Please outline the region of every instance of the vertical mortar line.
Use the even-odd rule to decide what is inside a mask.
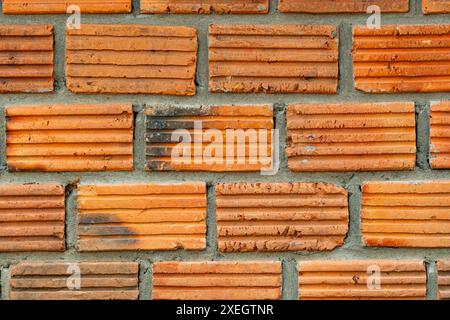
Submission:
[[[339,58],[338,62],[339,66],[339,71],[338,96],[347,96],[354,92],[354,84],[353,73],[352,56],[351,54],[353,45],[352,32],[352,26],[346,23],[342,23],[337,26],[339,42]]]
[[[417,154],[417,158],[416,163],[418,167],[424,170],[429,170],[430,168],[429,160],[430,144],[430,104],[416,104],[416,138]]]
[[[297,267],[297,261],[293,258],[287,258],[282,260],[282,300],[298,300],[299,296],[299,275]]]
[[[151,265],[149,261],[145,260],[140,260],[138,261],[139,265],[139,300],[151,300],[152,278]]]
[[[2,268],[1,269],[1,292],[0,299],[3,300],[10,300],[10,280],[11,276],[10,275],[10,266],[6,266]]]
[[[132,5],[131,14],[133,14],[135,16],[140,14],[140,0],[132,0]]]
[[[145,125],[146,127],[145,107],[143,107],[139,110],[134,111],[134,121],[133,154],[134,170],[139,172],[144,171],[146,163],[146,130]]]
[[[206,225],[207,229],[206,238],[206,254],[210,255],[215,258],[218,254],[218,238],[216,216],[216,200],[215,183],[207,183],[207,208]]]
[[[422,8],[422,0],[410,0],[410,14],[417,16],[423,15]]]
[[[353,182],[349,182],[345,187],[348,191],[349,195],[348,199],[349,221],[349,227],[346,239],[345,240],[344,246],[355,247],[359,247],[363,246],[362,241],[362,234],[361,230],[362,218],[362,185],[358,183]]]
[[[70,16],[62,15],[62,20],[64,23],[59,24],[57,19],[53,24],[54,28],[54,45],[53,43],[54,51],[54,94],[62,93],[66,91],[65,63],[65,59],[66,53],[65,54],[66,42],[66,19]],[[81,15],[81,23],[83,23],[83,18]]]
[[[77,249],[78,230],[77,199],[77,192],[76,183],[66,185],[65,200],[65,209],[66,213],[65,226],[65,233],[66,251],[73,251]]]
[[[1,106],[0,113],[0,131],[2,134],[0,146],[0,172],[2,173],[7,171],[6,150],[6,140],[7,136],[6,129],[6,120],[5,107],[7,106]]]
[[[276,103],[273,108],[274,116],[274,129],[278,130],[279,134],[279,139],[278,143],[279,155],[280,166],[278,174],[279,172],[288,171],[288,162],[285,151],[286,147],[287,139],[287,123],[286,114],[288,106],[284,104],[280,103]],[[274,147],[278,147],[275,144]]]
[[[426,272],[427,276],[427,300],[437,300],[438,298],[438,294],[437,273],[437,266],[436,261],[425,259]]]
[[[268,14],[270,15],[274,15],[272,14],[278,13],[278,4],[279,0],[271,0],[269,1],[270,9]]]
[[[196,95],[200,95],[204,97],[204,101],[207,102],[210,97],[209,92],[209,63],[208,59],[209,55],[208,50],[208,31],[209,25],[207,22],[205,25],[201,24],[198,26],[194,26],[197,30],[198,35],[197,36],[198,43],[197,56],[197,61],[195,82],[197,91]]]

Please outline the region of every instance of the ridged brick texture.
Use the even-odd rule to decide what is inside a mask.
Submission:
[[[117,105],[112,104],[106,105],[51,105],[6,107],[7,123],[7,162],[9,171],[129,171],[133,169],[133,117],[132,106],[127,104]]]
[[[394,170],[413,170],[416,162],[416,143],[415,110],[414,103],[405,103],[373,103],[317,104],[306,104],[290,105],[287,112],[287,141],[286,152],[290,170],[295,171],[309,171],[313,172],[324,171],[371,171]]]
[[[214,12],[221,14],[226,14],[230,13],[235,14],[266,14],[269,10],[269,0],[192,0],[141,0],[141,13],[171,13],[202,14],[208,14]]]
[[[266,105],[259,106],[222,106],[200,107],[151,107],[147,109],[147,126],[146,145],[147,169],[154,171],[213,171],[217,172],[234,171],[256,171],[272,168],[272,130],[274,126],[272,106]]]
[[[362,236],[364,245],[380,247],[422,247],[427,248],[450,247],[450,181],[430,181],[428,182],[371,182],[363,184],[362,209]]]
[[[282,279],[280,262],[254,262],[250,261],[242,262],[162,262],[153,264],[153,299],[164,300],[274,300],[281,299],[281,289]]]
[[[15,300],[118,300],[137,300],[139,295],[138,286],[138,280],[139,266],[137,262],[28,262],[24,262],[11,267],[11,278],[10,299]],[[77,275],[80,275],[80,283],[75,282]],[[80,284],[79,288],[76,287]]]
[[[438,275],[438,298],[444,300],[449,300],[450,298],[450,261],[438,261],[437,263]]]
[[[353,56],[355,84],[356,89],[366,92],[373,93],[431,92],[450,92],[450,44],[447,39],[450,32],[450,25],[441,25],[395,25],[383,26],[378,29],[371,29],[361,26],[354,27]]]
[[[59,0],[3,0],[3,12],[6,14],[53,14],[66,13],[68,8],[72,5],[79,6],[81,14],[98,13],[126,13],[131,12],[131,0],[113,0],[105,2],[104,0],[73,0],[69,1]]]
[[[206,188],[205,183],[185,183],[163,184],[147,184],[90,185],[80,185],[78,192],[78,232],[79,236],[78,247],[79,251],[109,251],[132,250],[174,250],[178,249],[199,250],[206,248]]]
[[[354,300],[358,299],[367,300],[373,299],[388,300],[398,299],[403,300],[411,299],[416,300],[424,300],[426,297],[426,285],[427,277],[423,261],[367,260],[355,261],[343,260],[341,261],[310,261],[300,262],[298,267],[299,271],[299,298],[302,300],[334,300],[345,299]]]
[[[123,25],[82,25],[80,29],[67,29],[67,40],[66,44],[67,54],[67,86],[69,90],[76,93],[151,94],[184,95],[192,96],[196,93],[195,79],[197,52],[197,32],[194,28],[178,26]]]
[[[63,186],[55,184],[40,184],[12,185],[4,184],[0,186],[0,252],[41,251],[64,251],[65,247],[64,235],[65,221],[65,191]]]
[[[347,191],[342,188],[327,184],[297,183],[238,183],[234,184],[220,184],[216,186],[216,210],[219,246],[220,251],[227,252],[269,251],[330,250],[342,245],[348,230],[348,208]]]
[[[450,13],[450,0],[422,0],[422,5],[423,11],[425,14],[446,13]]]
[[[53,92],[53,25],[0,25],[0,93],[44,93]]]
[[[334,0],[279,0],[279,8],[280,12],[318,13],[366,13],[368,8],[373,5],[380,7],[382,13],[401,13],[409,11],[409,0]]]
[[[450,169],[450,102],[437,102],[431,104],[430,134],[430,164],[433,169]]]
[[[332,94],[337,92],[338,76],[338,37],[336,27],[329,25],[209,25],[209,54],[210,92],[257,93],[321,93]]]

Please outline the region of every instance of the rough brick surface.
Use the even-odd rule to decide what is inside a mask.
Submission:
[[[433,169],[450,169],[450,101],[446,102],[431,103],[430,134],[430,164]]]
[[[254,262],[250,261],[244,262],[210,262],[162,262],[153,264],[153,273],[154,277],[153,284],[153,299],[166,300],[273,300],[281,299],[281,289],[282,279],[280,262]]]
[[[321,25],[209,25],[209,52],[210,92],[257,93],[336,93],[338,81],[338,41],[337,30],[335,26]]]
[[[14,300],[114,300],[118,299],[123,300],[137,300],[139,295],[138,286],[138,280],[139,266],[137,262],[24,262],[11,267],[11,279],[10,298]],[[79,283],[76,282],[77,275],[81,275]],[[81,287],[77,288],[78,283]]]
[[[353,57],[355,84],[356,89],[371,93],[431,92],[450,92],[450,44],[447,37],[450,32],[450,25],[387,25],[375,30],[364,26],[356,26],[353,30],[354,35],[353,44]]]
[[[39,251],[64,251],[65,245],[64,238],[65,216],[65,210],[64,187],[57,184],[29,184],[25,185],[9,184],[4,185],[0,185],[0,252]]]
[[[264,14],[269,12],[269,0],[189,0],[141,0],[141,13],[167,13],[208,14],[212,12],[215,12],[219,14],[229,13],[236,14]]]
[[[347,103],[345,104],[310,104],[290,105],[287,112],[287,127],[288,131],[286,152],[289,163],[289,168],[293,171],[371,171],[394,170],[411,170],[415,167],[416,155],[415,110],[414,103],[363,103],[357,104]]]
[[[353,261],[343,260],[341,261],[310,261],[300,262],[298,267],[299,271],[299,298],[303,300],[316,300],[323,299],[327,300],[348,299],[352,300],[359,299],[367,300],[370,299],[380,299],[385,300],[398,299],[402,300],[411,299],[417,300],[426,298],[426,285],[427,277],[423,261],[401,261],[369,260]]]
[[[127,104],[117,105],[111,104],[107,105],[53,105],[6,107],[7,121],[7,162],[9,171],[128,171],[133,169],[133,117],[132,106]]]
[[[6,14],[53,14],[66,13],[68,8],[72,5],[79,6],[81,14],[92,13],[124,13],[131,12],[131,0],[111,0],[106,2],[103,0],[73,0],[69,1],[61,0],[3,0],[3,12]]]
[[[220,184],[216,186],[216,210],[219,245],[220,251],[225,252],[270,251],[331,250],[343,244],[348,228],[348,209],[347,192],[343,189],[333,185],[305,183],[241,183],[237,184]]]
[[[67,53],[67,85],[70,91],[77,93],[94,93],[135,94],[139,93],[152,94],[183,95],[196,95],[195,79],[197,52],[197,32],[194,28],[178,26],[122,25],[82,25],[80,29],[67,30],[67,41],[66,45]]]
[[[438,261],[437,263],[438,275],[438,298],[444,300],[449,300],[450,298],[450,261]]]
[[[400,13],[409,11],[409,0],[279,0],[279,11],[284,12],[319,13],[366,13],[369,7],[375,5],[380,7],[382,13]]]
[[[362,209],[362,236],[364,245],[368,246],[389,247],[422,247],[427,248],[450,247],[450,241],[450,181],[431,181],[429,182],[370,182],[363,184]]]
[[[272,165],[272,149],[271,136],[274,125],[272,106],[222,106],[200,107],[151,107],[147,109],[147,126],[146,143],[147,169],[157,171],[177,170],[182,171],[213,171],[217,172],[234,171],[258,171],[264,169],[270,169]],[[184,133],[181,137],[177,134],[181,129]]]
[[[0,93],[44,93],[53,91],[53,25],[0,25]]]
[[[109,251],[132,250],[174,250],[178,249],[199,250],[206,248],[206,188],[205,183],[190,183],[158,184],[147,184],[88,185],[79,186],[78,197],[78,232],[79,236],[78,247],[79,251]]]
[[[422,7],[423,11],[425,14],[444,13],[450,13],[450,0],[422,0]]]

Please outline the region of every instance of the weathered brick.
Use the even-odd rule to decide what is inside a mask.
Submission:
[[[442,300],[449,300],[450,298],[450,261],[438,261],[437,263],[438,275],[438,298]]]
[[[0,25],[0,93],[38,93],[53,92],[53,25]]]
[[[282,267],[280,262],[249,261],[243,262],[229,262],[209,261],[207,262],[162,262],[153,264],[153,299],[162,300],[274,300],[281,299],[281,290],[282,280],[281,271]]]
[[[320,13],[366,13],[369,7],[375,5],[380,7],[382,13],[401,13],[409,11],[409,0],[279,0],[279,12]]]
[[[135,262],[23,262],[11,267],[10,298],[14,300],[126,300],[137,300],[139,295],[138,284],[139,263]],[[78,284],[76,278],[79,271],[80,281]],[[76,288],[79,283],[80,287]]]
[[[63,186],[55,184],[26,184],[22,185],[12,184],[5,184],[0,186],[0,252],[39,251],[64,251],[65,247],[64,235],[65,221],[65,192]]]
[[[450,101],[446,102],[436,102],[431,104],[430,134],[430,164],[433,169],[450,169]]]
[[[9,171],[131,171],[133,167],[133,113],[131,105],[124,104],[118,105],[110,104],[106,105],[50,105],[6,107],[7,121],[7,145],[6,150],[8,167]]]
[[[308,171],[371,171],[394,170],[413,170],[416,162],[416,144],[415,111],[414,103],[405,103],[365,103],[325,104],[306,104],[290,105],[287,112],[287,141],[286,152],[290,170],[303,172]]]
[[[441,24],[439,25],[395,25],[383,26],[378,29],[371,29],[365,26],[358,26],[353,29],[354,36],[353,47],[353,59],[355,83],[356,89],[366,92],[373,93],[427,92],[450,92],[450,42],[447,37],[450,32],[450,25]]]
[[[234,184],[217,184],[216,189],[216,211],[219,246],[220,251],[227,252],[270,251],[331,250],[342,245],[348,230],[348,194],[343,188],[328,184],[298,183],[236,183]]]
[[[66,61],[67,85],[70,91],[77,93],[150,94],[185,95],[195,95],[196,91],[195,78],[197,54],[197,32],[194,28],[178,26],[126,25],[82,25],[80,29],[67,30],[67,54]]]
[[[446,13],[450,13],[450,0],[422,0],[422,7],[423,11],[425,14]]]
[[[272,168],[272,130],[274,126],[272,106],[266,105],[259,106],[228,106],[194,107],[150,107],[146,109],[147,119],[146,151],[147,159],[147,169],[155,171],[167,171],[171,170],[186,171],[213,171],[217,172],[234,171],[256,171]],[[186,134],[180,138],[176,133],[183,130]]]
[[[338,76],[338,39],[336,27],[329,25],[209,25],[209,54],[210,92],[255,93],[323,93],[332,94],[337,92]]]
[[[126,13],[131,12],[131,0],[111,0],[106,2],[99,0],[73,0],[69,1],[55,0],[3,0],[3,13],[8,14],[53,14],[66,13],[68,8],[72,5],[79,6],[81,14],[98,13]]]
[[[427,248],[450,247],[450,181],[440,181],[418,182],[369,182],[362,185],[362,238],[365,246],[386,247],[422,247]]]
[[[174,13],[197,14],[207,14],[214,12],[221,14],[231,13],[236,14],[266,14],[269,10],[269,0],[189,0],[141,0],[141,13],[154,13],[158,14],[163,13]]]
[[[424,263],[420,261],[382,260],[368,260],[352,261],[347,260],[337,261],[338,260],[328,261],[308,261],[300,262],[298,267],[299,271],[299,298],[303,300],[317,300],[321,299],[328,300],[347,299],[351,300],[360,299],[366,300],[371,299],[390,300],[397,299],[401,300],[410,299],[417,300],[426,298],[426,284],[427,278]]]
[[[175,183],[161,184],[154,183],[150,184],[85,185],[79,186],[78,197],[78,232],[79,236],[78,247],[79,251],[109,251],[132,250],[175,250],[179,249],[200,250],[206,248],[206,188],[205,183]]]

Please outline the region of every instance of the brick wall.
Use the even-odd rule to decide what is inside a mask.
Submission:
[[[66,30],[66,6],[59,1],[33,1],[3,0],[0,16],[0,166],[0,262],[2,299],[166,299],[217,298],[256,299],[379,298],[450,299],[447,276],[450,260],[450,103],[450,0],[349,1],[267,0],[251,1],[190,1],[114,0],[98,5],[93,1],[75,0],[81,9],[82,29]],[[279,142],[263,139],[270,150],[279,148],[280,168],[275,175],[260,174],[269,162],[211,164],[206,159],[188,164],[178,163],[170,157],[174,147],[169,135],[173,129],[193,130],[197,120],[203,122],[202,141],[212,141],[204,130],[215,129],[218,136],[224,136],[227,129],[279,129]],[[381,7],[382,28],[374,30],[366,27],[368,1]],[[371,287],[373,276],[379,276],[381,287]],[[81,289],[72,275],[81,274]],[[247,152],[256,146],[244,141]]]

